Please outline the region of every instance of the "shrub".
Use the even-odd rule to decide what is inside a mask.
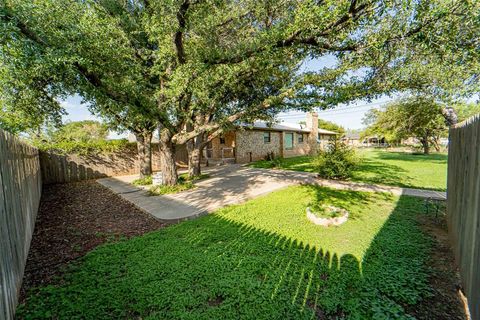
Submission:
[[[267,161],[271,161],[275,159],[275,155],[274,152],[268,152],[264,158]]]
[[[85,142],[79,141],[72,141],[50,142],[37,142],[33,144],[42,151],[48,151],[57,153],[62,154],[70,154],[89,155],[103,153],[113,153],[127,148],[133,145],[124,139],[119,140],[94,140]]]
[[[194,184],[190,181],[182,182],[179,181],[179,183],[175,185],[160,185],[152,186],[149,190],[150,195],[160,195],[176,193],[194,188]]]
[[[193,189],[195,186],[193,182],[208,178],[210,177],[209,174],[202,174],[198,177],[190,178],[187,173],[179,175],[177,184],[172,186],[166,185],[157,185],[150,187],[149,191],[150,195],[160,195],[176,193],[191,189]]]
[[[200,176],[195,176],[197,177],[190,178],[187,173],[183,173],[178,176],[178,180],[180,184],[181,183],[191,181],[196,181],[208,178],[211,176],[208,174],[200,174]]]
[[[324,150],[320,150],[314,161],[314,164],[318,172],[320,177],[331,179],[345,179],[350,177],[354,168],[355,168],[359,161],[354,150],[353,149],[337,139],[330,141]]]
[[[133,181],[132,182],[133,185],[140,186],[152,185],[153,181],[153,177],[151,175],[149,176],[145,176],[147,177],[137,179]]]

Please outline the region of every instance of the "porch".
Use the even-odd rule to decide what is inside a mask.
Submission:
[[[207,166],[211,166],[236,163],[236,147],[235,149],[236,137],[235,132],[230,131],[212,139],[203,150],[203,159]]]

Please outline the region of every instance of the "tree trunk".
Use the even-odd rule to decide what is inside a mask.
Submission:
[[[137,148],[139,164],[139,174],[140,178],[144,178],[152,174],[152,155],[151,148],[152,132],[140,132],[135,134],[137,144]]]
[[[420,140],[420,141],[422,145],[424,150],[424,154],[428,155],[430,152],[430,148],[428,140],[428,137],[426,137],[421,139]]]
[[[201,153],[204,146],[204,141],[203,134],[201,134],[196,137],[192,139],[187,143],[188,159],[188,172],[189,178],[197,177],[201,175]]]
[[[159,142],[159,146],[161,165],[161,169],[163,177],[163,183],[167,185],[173,185],[177,184],[178,180],[177,170],[176,166],[175,157],[175,146],[171,140],[172,136],[168,129],[159,127],[159,135],[160,137]]]
[[[435,149],[436,152],[440,152],[441,149],[440,144],[440,138],[438,137],[434,137],[432,140],[432,144]]]
[[[455,110],[451,107],[446,107],[442,108],[442,114],[444,118],[446,123],[449,127],[454,125],[457,124],[458,121],[458,117]]]

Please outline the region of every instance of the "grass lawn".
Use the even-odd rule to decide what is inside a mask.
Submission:
[[[208,174],[201,174],[200,176],[190,179],[187,173],[183,173],[178,176],[178,184],[173,186],[165,185],[157,185],[153,186],[153,176],[148,176],[144,178],[132,181],[132,184],[136,186],[145,187],[150,186],[148,190],[151,196],[160,195],[176,193],[188,190],[193,189],[195,186],[193,182],[209,178],[211,176]]]
[[[362,161],[350,180],[361,182],[376,184],[381,184],[414,188],[440,190],[446,190],[447,160],[447,154],[416,155],[400,152],[392,152],[380,150],[359,150]],[[252,164],[252,166],[262,168],[272,168],[272,166],[282,169],[299,171],[314,172],[315,168],[312,162],[312,157],[305,156],[282,159],[273,165],[270,161],[259,161]]]
[[[227,207],[207,216],[175,225],[128,240],[122,240],[100,246],[69,267],[57,284],[34,289],[29,294],[25,303],[18,308],[18,318],[153,319],[307,319],[330,317],[372,318],[381,319],[417,316],[421,309],[421,301],[433,295],[428,280],[429,269],[426,264],[432,244],[431,238],[422,232],[416,220],[419,212],[423,212],[423,202],[415,198],[336,190],[311,186],[293,186],[236,206]],[[305,208],[320,203],[348,209],[351,219],[340,227],[326,228],[306,222]],[[439,305],[431,304],[436,311],[451,307],[450,302]]]

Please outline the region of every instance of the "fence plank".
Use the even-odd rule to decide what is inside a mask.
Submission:
[[[458,263],[464,291],[468,299],[472,319],[480,319],[480,116],[477,115],[451,128],[449,135],[448,174],[447,185],[447,218],[449,233],[453,246],[455,257]]]
[[[0,319],[10,319],[14,317],[15,310],[31,239],[41,194],[41,181],[40,166],[38,150],[21,142],[13,136],[0,130],[0,253]]]
[[[137,150],[133,146],[125,149],[107,154],[93,154],[89,155],[67,154],[56,154],[52,152],[40,152],[40,159],[43,184],[65,183],[105,177],[124,175],[132,175],[138,173],[139,168]],[[188,160],[187,151],[184,145],[177,147],[175,156],[178,164],[185,165]],[[160,170],[160,155],[157,145],[152,145],[152,169],[156,171]]]

